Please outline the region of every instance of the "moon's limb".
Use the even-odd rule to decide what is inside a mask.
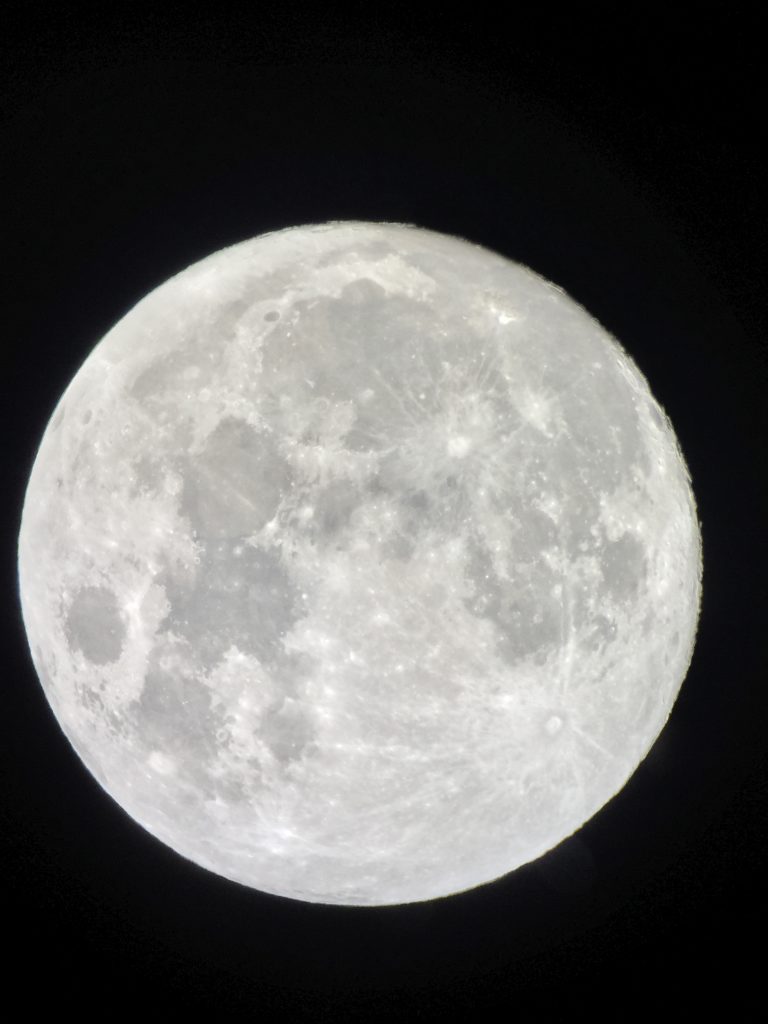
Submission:
[[[430,899],[487,882],[544,853],[578,828],[623,786],[664,726],[692,657],[701,590],[701,541],[688,472],[670,424],[627,354],[580,306],[531,271],[469,242],[404,225],[343,222],[274,232],[214,254],[160,286],[125,316],[92,352],[62,397],[42,440],[27,491],[18,546],[22,608],[35,666],[62,728],[99,782],[140,824],[180,853],[211,870],[267,892],[319,903],[382,904]]]

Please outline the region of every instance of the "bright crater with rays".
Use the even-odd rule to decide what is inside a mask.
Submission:
[[[314,902],[371,905],[427,900],[488,882],[541,855],[576,830],[618,792],[653,744],[669,714],[692,657],[701,591],[701,539],[688,473],[671,425],[624,349],[563,291],[517,263],[466,241],[405,225],[340,222],[277,231],[213,254],[158,287],[119,321],[91,353],[63,395],[45,432],[29,479],[19,540],[19,593],[34,664],[59,724],[94,777],[138,823],[181,854],[210,870],[267,892]]]

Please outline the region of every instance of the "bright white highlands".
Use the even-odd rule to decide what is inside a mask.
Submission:
[[[689,476],[671,425],[631,358],[582,307],[531,270],[464,240],[396,223],[333,222],[270,233],[215,253],[162,284],[127,313],[93,350],[63,395],[41,441],[26,494],[19,540],[20,596],[31,653],[48,700],[66,736],[99,783],[139,824],[187,859],[258,890],[307,901],[360,906],[439,898],[495,879],[543,854],[581,826],[621,789],[663,729],[692,657],[701,593],[701,538]]]

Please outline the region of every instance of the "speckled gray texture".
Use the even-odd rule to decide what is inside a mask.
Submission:
[[[700,534],[688,475],[671,426],[633,362],[593,319],[559,289],[520,266],[468,242],[404,225],[339,222],[272,233],[214,254],[159,287],[124,317],[95,348],[65,393],[44,435],[29,483],[18,546],[22,608],[36,667],[61,727],[98,781],[138,822],[185,857],[260,890],[311,901],[346,904],[399,903],[441,896],[489,881],[535,858],[574,831],[620,789],[664,726],[692,656],[701,588]]]

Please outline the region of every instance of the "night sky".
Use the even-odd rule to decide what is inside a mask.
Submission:
[[[3,698],[0,720],[0,918],[11,955],[4,954],[4,997],[21,1000],[28,1016],[46,1008],[102,1019],[114,1011],[212,1014],[217,1019],[344,1021],[382,1019],[624,1020],[642,1009],[666,1021],[723,1005],[731,1020],[753,1020],[763,1006],[760,937],[766,906],[766,467],[768,356],[766,350],[764,137],[762,37],[748,5],[734,3],[672,22],[662,8],[584,5],[567,13],[518,9],[494,16],[472,5],[459,14],[359,3],[350,16],[253,4],[248,18],[158,4],[84,14],[12,4],[0,82],[0,237],[3,246],[0,435],[3,460]],[[150,837],[107,796],[78,760],[49,709],[31,664],[20,616],[15,549],[25,485],[45,425],[62,392],[94,345],[140,298],[168,277],[219,248],[285,226],[345,219],[398,221],[459,235],[509,256],[560,285],[622,342],[670,416],[689,466],[704,534],[704,599],[694,659],[668,726],[626,788],[583,828],[549,855],[494,883],[438,902],[373,910],[308,905],[248,890],[200,869]]]

